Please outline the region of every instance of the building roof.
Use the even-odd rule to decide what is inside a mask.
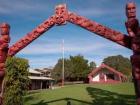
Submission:
[[[96,74],[96,73],[100,71],[104,68],[105,68],[110,71],[116,74],[125,78],[126,78],[126,76],[120,72],[111,67],[110,67],[107,65],[103,63],[102,62],[101,66],[100,66],[93,70],[92,71],[88,76],[92,76]]]
[[[43,74],[40,72],[30,68],[29,71],[29,73],[36,74]]]
[[[55,80],[53,79],[48,77],[38,76],[29,76],[28,75],[29,79],[34,80]]]
[[[49,73],[52,72],[48,69],[34,69],[37,71],[43,73]]]

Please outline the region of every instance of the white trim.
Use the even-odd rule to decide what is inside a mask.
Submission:
[[[28,75],[29,79],[34,80],[55,80],[53,79],[48,77],[44,77],[40,76],[42,77],[34,76],[29,76]]]

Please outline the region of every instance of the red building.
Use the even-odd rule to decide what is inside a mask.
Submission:
[[[100,64],[102,65],[97,68],[92,70],[92,72],[88,75],[89,81],[89,83],[117,83],[126,82],[127,81],[127,77],[123,74],[105,64]]]

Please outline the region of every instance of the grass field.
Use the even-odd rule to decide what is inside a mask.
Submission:
[[[85,84],[75,85],[65,86],[65,87],[52,90],[47,90],[37,91],[33,93],[31,93],[25,96],[24,101],[24,105],[136,105],[135,102],[135,97],[133,84],[127,83],[123,83],[125,84],[106,85],[96,84],[98,85],[91,85]],[[70,102],[71,104],[68,103]]]

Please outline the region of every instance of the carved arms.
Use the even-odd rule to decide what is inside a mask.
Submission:
[[[114,30],[104,26],[100,24],[90,20],[84,17],[80,16],[79,16],[74,13],[69,12],[69,19],[68,21],[81,27],[88,30],[89,31],[90,31],[103,37],[119,44],[130,49],[130,39],[129,37],[125,35],[120,32]]]
[[[56,21],[55,20],[55,16],[50,17],[48,20],[45,21],[36,28],[31,32],[29,33],[13,45],[9,48],[8,54],[9,56],[13,56],[28,45],[29,44],[41,35],[48,30],[53,26],[54,26]]]
[[[68,12],[66,8],[66,5],[64,4],[62,5],[58,5],[55,9],[55,15],[54,15],[47,20],[45,21],[36,28],[31,32],[29,33],[24,37],[17,42],[9,48],[8,55],[9,56],[13,56],[28,45],[29,44],[41,35],[52,27],[56,24],[57,25],[62,25],[66,24],[66,20],[68,19]]]

